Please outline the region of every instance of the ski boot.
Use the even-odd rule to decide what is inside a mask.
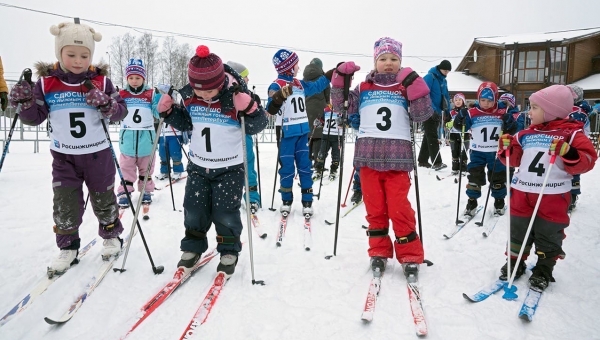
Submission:
[[[329,182],[334,181],[336,180],[338,175],[337,173],[339,165],[339,162],[332,162],[331,166],[330,167]]]
[[[177,266],[183,268],[184,272],[189,273],[191,270],[193,268],[200,258],[200,254],[199,254],[192,252],[184,251],[179,262],[178,262]]]
[[[284,216],[288,216],[291,210],[291,207],[292,201],[283,201],[281,206],[280,209],[280,213]]]
[[[418,281],[419,264],[415,263],[403,263],[402,265],[404,274],[406,278],[408,283],[414,283]]]
[[[472,198],[469,198],[468,201],[466,208],[463,215],[474,216],[478,206],[477,200]]]
[[[157,179],[162,180],[167,179],[169,177],[167,173],[161,173],[157,176],[156,177]]]
[[[458,173],[458,172],[460,168],[460,164],[458,159],[453,159],[452,162],[452,173]]]
[[[312,206],[312,201],[302,201],[302,203],[303,207],[302,212],[305,218],[310,218],[313,214],[314,212]]]
[[[515,279],[517,279],[522,276],[525,272],[526,268],[526,266],[523,260],[521,260],[516,270]],[[501,280],[507,281],[509,278],[507,271],[507,263],[506,263],[500,268],[501,274],[499,277],[500,281]],[[516,259],[510,258],[511,264],[511,271],[515,271]]]
[[[374,277],[379,277],[384,273],[387,263],[387,258],[375,256],[370,258],[370,262]]]
[[[322,170],[315,170],[317,171],[313,174],[312,178],[313,182],[317,182],[318,181],[322,178],[323,174]]]
[[[251,202],[249,206],[249,207],[251,214],[256,214],[259,208],[259,206],[258,202]]]
[[[432,169],[436,171],[438,171],[442,169],[447,168],[447,165],[441,162],[436,164],[435,164],[431,166]]]
[[[142,197],[142,203],[145,204],[151,204],[152,202],[152,194],[148,192],[145,192]]]
[[[418,166],[421,167],[430,168],[433,166],[428,162],[418,162]]]
[[[494,204],[494,209],[495,207],[494,214],[501,215],[499,216],[504,215],[504,212],[505,202],[503,198],[496,198]]]
[[[51,278],[56,275],[61,275],[65,273],[69,269],[71,265],[77,264],[79,262],[77,258],[78,254],[78,249],[61,249],[59,255],[52,263],[47,269],[48,278]]]
[[[547,288],[550,282],[556,282],[552,275],[553,269],[556,263],[555,257],[545,257],[551,254],[546,254],[537,250],[536,249],[536,254],[538,254],[538,260],[535,267],[532,270],[532,274],[529,281],[531,288],[537,291],[541,292]],[[561,249],[559,256],[565,256]]]
[[[182,173],[180,172],[174,172],[172,176],[171,177],[172,181],[177,181],[181,179],[182,175]]]
[[[351,202],[355,205],[361,202],[362,200],[362,192],[359,190],[354,190],[353,194],[351,198]]]
[[[129,207],[130,203],[128,198],[125,192],[122,192],[117,195],[117,202],[119,206],[121,209],[125,209]]]
[[[120,237],[116,237],[114,238],[106,239],[102,242],[104,247],[102,253],[102,258],[105,262],[109,260],[111,256],[118,256],[122,248],[123,241]]]
[[[578,195],[572,194],[571,195],[571,202],[568,208],[568,213],[571,213],[575,208],[577,203]]]
[[[238,256],[233,254],[224,254],[226,255],[221,255],[220,261],[217,267],[217,272],[221,272],[225,273],[228,277],[230,276],[234,273],[236,265],[238,261]]]

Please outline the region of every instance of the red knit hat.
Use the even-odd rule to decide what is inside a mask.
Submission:
[[[223,84],[225,80],[225,74],[223,65],[220,57],[210,52],[207,46],[201,45],[196,48],[196,53],[190,60],[188,66],[188,76],[190,84],[194,89],[205,90],[211,90],[220,88]]]

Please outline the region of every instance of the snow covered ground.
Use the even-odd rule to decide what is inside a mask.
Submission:
[[[299,199],[294,204],[283,246],[276,249],[275,238],[279,213],[270,211],[276,150],[274,143],[259,145],[264,207],[258,215],[269,236],[263,240],[253,235],[255,278],[266,282],[265,286],[252,286],[248,241],[244,248],[235,274],[228,282],[207,321],[196,333],[198,339],[408,339],[416,337],[400,265],[393,260],[383,281],[373,323],[364,325],[360,319],[370,279],[367,239],[361,225],[366,224],[364,205],[340,221],[337,255],[328,261],[323,258],[333,252],[334,226],[325,225],[324,220],[335,220],[338,183],[324,186],[322,198],[314,204],[313,247],[309,253],[302,248],[302,219]],[[506,228],[503,218],[489,238],[484,238],[479,227],[471,224],[449,241],[441,236],[452,227],[456,212],[457,185],[451,178],[438,182],[434,175],[448,175],[449,168],[438,172],[419,169],[425,255],[435,265],[421,268],[420,278],[424,308],[429,328],[429,339],[599,339],[600,296],[593,292],[600,281],[600,232],[597,209],[600,171],[598,167],[582,178],[583,192],[563,246],[567,256],[555,269],[556,282],[547,289],[532,323],[526,323],[516,317],[526,290],[526,278],[517,281],[519,300],[508,302],[499,293],[476,305],[462,298],[462,292],[474,292],[496,278],[505,259]],[[0,339],[119,339],[126,333],[140,307],[172,277],[180,256],[179,242],[184,232],[182,206],[185,182],[173,185],[175,201],[175,212],[169,190],[155,191],[150,220],[141,222],[154,262],[165,267],[163,275],[154,275],[139,236],[134,239],[124,273],[110,272],[69,323],[60,327],[45,324],[43,317],[59,317],[79,294],[100,265],[101,242],[95,245],[87,256],[57,281],[27,309],[0,328]],[[41,144],[41,153],[34,154],[30,143],[14,142],[7,157],[0,178],[0,316],[4,315],[45,275],[46,267],[57,254],[52,226],[51,158],[45,142]],[[180,337],[212,281],[217,263],[216,258],[184,284],[131,335],[128,339],[175,339]],[[88,206],[80,232],[83,245],[97,236],[97,222]],[[348,144],[343,185],[344,194],[352,168],[353,144]],[[132,215],[129,211],[124,215],[125,236],[131,228]],[[449,147],[443,147],[443,162],[450,164]],[[461,188],[461,212],[467,202]],[[215,246],[213,229],[208,240]],[[276,194],[275,207],[279,207],[280,197]],[[247,240],[248,234],[245,228],[242,239]],[[121,268],[122,256],[115,264]],[[415,195],[411,193],[414,208]]]

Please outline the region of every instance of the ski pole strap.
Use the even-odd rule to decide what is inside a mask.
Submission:
[[[185,236],[189,238],[196,239],[206,239],[206,232],[201,232],[188,229],[186,229],[185,232]]]
[[[144,181],[146,178],[147,177],[149,182],[150,180],[151,182],[151,177],[149,173],[148,176],[139,175],[138,178],[140,181]],[[133,183],[130,184],[133,186]]]
[[[233,244],[240,243],[241,241],[239,236],[225,236],[217,235],[216,238],[217,243],[224,244]]]
[[[409,235],[402,237],[396,237],[396,242],[400,244],[403,244],[408,243],[414,241],[417,237],[417,233],[414,231],[409,234]]]
[[[367,236],[372,237],[387,237],[389,232],[389,228],[384,228],[386,229],[378,229],[366,230],[366,232]]]
[[[79,231],[75,230],[71,231],[60,229],[55,225],[53,227],[53,231],[55,234],[62,235],[70,235],[75,234]]]
[[[126,186],[133,186],[134,183],[131,181],[125,180],[123,181]],[[143,178],[142,179],[143,181]]]
[[[558,257],[559,258],[564,259],[566,255],[562,249],[563,248],[559,248],[559,249],[553,251],[545,252],[536,249],[535,253],[538,257],[538,259],[547,259],[545,258],[553,259]]]
[[[290,187],[288,188],[280,187],[278,191],[281,193],[288,192],[292,192],[292,188]]]

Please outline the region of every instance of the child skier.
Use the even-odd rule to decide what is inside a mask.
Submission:
[[[159,150],[160,164],[160,173],[157,177],[160,181],[169,178],[169,167],[171,166],[172,171],[171,178],[172,181],[177,181],[181,179],[185,170],[182,161],[182,146],[189,142],[187,131],[181,131],[165,122],[160,132],[158,150]]]
[[[247,134],[245,137],[246,139],[246,150],[248,166],[249,195],[250,197],[250,208],[253,214],[258,211],[260,199],[260,195],[258,191],[258,178],[255,163],[256,157],[254,151],[254,142],[252,136]],[[249,71],[244,65],[229,60],[226,64],[236,71],[248,86],[249,78]],[[251,92],[254,100],[257,103],[261,103],[260,97],[254,93]],[[244,201],[246,196],[244,194]]]
[[[470,161],[467,166],[469,174],[466,193],[469,198],[464,214],[470,216],[474,215],[478,207],[477,200],[481,195],[481,187],[486,184],[485,173],[484,169],[487,164],[488,172],[487,177],[491,187],[491,195],[495,198],[494,207],[495,214],[504,215],[506,191],[506,167],[497,160],[496,155],[498,139],[502,132],[514,133],[515,125],[512,115],[506,113],[506,109],[498,109],[497,105],[498,91],[496,84],[492,82],[483,82],[478,88],[478,106],[467,110],[463,110],[457,114],[454,120],[454,126],[457,130],[461,130],[464,124],[464,130],[471,130]]]
[[[195,132],[189,147],[190,162],[187,168],[189,178],[186,184],[184,202],[184,214],[185,236],[181,242],[182,255],[178,266],[189,272],[208,248],[207,232],[214,222],[217,234],[217,250],[222,254],[217,270],[231,276],[234,272],[242,245],[240,239],[242,228],[240,209],[245,176],[243,163],[242,134],[239,115],[245,115],[245,130],[247,134],[255,134],[261,131],[267,124],[266,116],[260,102],[255,102],[244,81],[232,68],[222,63],[220,57],[210,52],[208,47],[202,45],[197,48],[188,65],[189,84],[179,91],[183,99],[183,105],[173,105],[172,96],[162,94],[159,104],[159,112],[166,117],[166,122],[179,130]]]
[[[532,94],[530,98],[531,106],[529,113],[533,123],[528,129],[518,132],[514,137],[507,134],[502,135],[499,144],[498,158],[508,166],[520,167],[513,179],[510,197],[511,201],[510,222],[511,229],[510,254],[511,268],[515,268],[516,261],[521,247],[525,247],[522,260],[516,267],[516,278],[523,274],[526,267],[524,262],[528,257],[531,247],[535,243],[538,260],[529,281],[532,288],[542,291],[553,281],[552,273],[557,260],[566,256],[561,246],[565,235],[564,230],[569,224],[569,217],[567,211],[571,198],[570,193],[572,175],[584,173],[593,169],[597,157],[592,143],[583,133],[581,123],[567,119],[572,109],[573,101],[572,91],[565,85],[554,85]],[[548,179],[536,217],[532,215],[546,175]],[[529,239],[524,239],[531,218],[535,218]],[[549,162],[552,155],[557,156],[550,174],[545,173],[549,168]],[[507,280],[508,276],[506,263],[501,269],[501,279]],[[506,151],[510,154],[510,164],[506,164]]]
[[[104,238],[102,256],[105,260],[121,251],[122,241],[119,237],[123,230],[121,222],[118,218],[118,207],[114,190],[116,172],[110,144],[102,125],[102,121],[121,121],[127,114],[126,105],[106,75],[106,65],[96,67],[91,65],[96,42],[101,41],[101,34],[86,25],[75,23],[62,23],[49,29],[55,37],[55,54],[58,60],[55,64],[38,63],[36,67],[40,77],[33,90],[27,82],[15,85],[11,91],[10,97],[13,107],[21,103],[20,119],[24,124],[36,126],[49,119],[50,151],[53,158],[52,171],[54,232],[60,253],[48,268],[49,277],[62,274],[73,264],[78,262],[77,258],[80,245],[79,229],[84,211],[83,182],[88,188],[93,211],[99,221],[99,235]],[[83,83],[90,79],[96,88],[88,91]]]
[[[463,145],[463,141],[461,137],[463,131],[456,129],[453,125],[453,120],[461,110],[467,110],[466,105],[466,99],[463,93],[458,93],[453,97],[454,108],[449,113],[445,114],[444,119],[446,126],[450,128],[449,135],[452,157],[452,172],[458,175],[459,169],[466,173],[467,169],[467,164],[468,160],[466,152],[469,148],[470,135],[467,130],[464,134],[464,148]],[[462,162],[460,161],[462,156]]]
[[[409,172],[413,170],[414,160],[411,144],[410,122],[408,110],[409,101],[411,106],[410,115],[417,122],[425,121],[434,114],[429,97],[429,89],[424,81],[417,73],[406,67],[401,68],[402,44],[392,38],[384,37],[374,43],[374,70],[348,96],[348,114],[361,116],[354,157],[354,167],[360,169],[363,197],[367,213],[369,244],[368,254],[371,258],[371,266],[375,275],[384,271],[388,258],[392,258],[395,250],[396,259],[402,264],[406,276],[417,278],[419,266],[424,260],[424,250],[416,230],[415,214],[408,199],[410,184]],[[344,74],[349,75],[360,69],[352,62],[345,62],[338,66],[332,80],[331,96],[334,111],[342,113],[344,100],[343,96]],[[392,222],[395,242],[393,246],[389,233],[390,218]]]
[[[332,156],[330,170],[329,180],[334,181],[337,177],[337,172],[340,160],[340,139],[344,128],[337,123],[341,120],[339,114],[333,111],[329,104],[324,109],[323,115],[319,121],[323,128],[322,140],[315,164],[316,173],[313,177],[313,181],[320,179],[323,175],[324,163],[330,148]]]
[[[142,198],[142,203],[149,205],[152,201],[151,194],[154,190],[155,185],[152,179],[152,175],[154,171],[154,159],[155,155],[151,154],[154,141],[156,137],[156,132],[154,126],[154,118],[158,118],[157,106],[159,96],[154,96],[154,92],[146,83],[146,72],[142,59],[131,58],[125,70],[127,84],[124,89],[120,91],[120,95],[124,100],[131,113],[121,123],[121,128],[119,140],[120,154],[120,165],[127,188],[130,193],[134,191],[133,183],[138,179],[138,190],[142,190],[144,178],[148,177],[145,189]],[[122,184],[118,187],[118,203],[121,208],[127,208],[130,204]],[[150,173],[146,172],[150,163]]]
[[[282,49],[274,54],[273,63],[278,73],[278,77],[268,88],[269,97],[266,109],[270,114],[277,115],[281,109],[281,117],[282,123],[279,156],[281,167],[279,171],[280,178],[280,190],[283,201],[279,211],[283,214],[289,214],[293,200],[292,189],[296,166],[300,180],[302,197],[303,215],[309,216],[313,215],[312,203],[313,199],[311,163],[309,155],[308,145],[309,125],[306,110],[305,97],[324,91],[329,84],[331,76],[328,78],[324,75],[311,82],[306,82],[295,78],[299,70],[297,53]]]

